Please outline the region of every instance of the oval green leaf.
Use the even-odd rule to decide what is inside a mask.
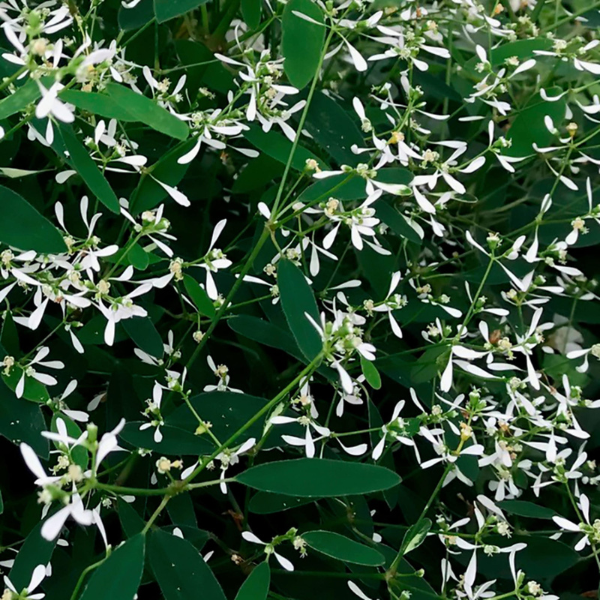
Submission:
[[[130,89],[115,83],[109,83],[106,88],[109,95],[117,104],[124,106],[134,119],[143,123],[158,131],[176,139],[183,140],[187,138],[189,130],[186,124],[149,98],[135,92]]]
[[[259,26],[261,18],[261,8],[262,0],[241,0],[241,9],[243,18],[245,22],[252,31]]]
[[[503,154],[513,157],[521,157],[534,155],[533,142],[539,147],[550,146],[554,137],[547,129],[544,122],[545,117],[549,116],[555,124],[561,122],[565,115],[566,105],[564,97],[555,102],[546,102],[539,93],[534,95],[520,112],[510,127],[506,136],[511,142],[511,146],[504,150]],[[546,90],[548,96],[555,96],[561,92],[560,88],[554,87]]]
[[[269,591],[270,581],[270,569],[267,562],[263,562],[254,569],[245,581],[236,595],[235,600],[266,600]]]
[[[247,131],[243,134],[246,139],[259,150],[283,164],[287,163],[293,144],[284,136],[275,131],[264,132],[260,127],[251,125]],[[299,171],[303,171],[306,166],[306,160],[316,160],[321,169],[328,169],[327,165],[315,155],[304,147],[298,145],[292,158],[291,167]]]
[[[153,0],[142,0],[132,8],[125,8],[125,6],[121,5],[118,15],[118,23],[121,30],[128,31],[139,28],[155,18],[154,11]]]
[[[405,555],[417,548],[423,543],[432,525],[431,519],[425,518],[420,520],[409,528],[404,537],[402,545],[403,551],[403,555]]]
[[[321,553],[344,562],[374,567],[382,565],[385,561],[384,556],[375,549],[355,541],[342,535],[328,531],[319,530],[305,533],[301,536],[309,547]]]
[[[367,494],[392,488],[400,483],[400,477],[392,471],[379,466],[326,459],[303,459],[280,461],[260,465],[243,472],[235,478],[238,482],[258,490],[299,497],[319,498]]]
[[[149,253],[144,250],[140,244],[136,243],[131,248],[127,255],[127,259],[129,263],[137,269],[142,271],[146,269],[149,265],[150,259]]]
[[[363,135],[355,122],[343,108],[331,98],[318,91],[313,97],[307,116],[306,127],[308,131],[319,145],[322,148],[340,164],[357,165],[361,160],[361,156],[353,153],[351,149],[353,145],[360,147],[364,146]]]
[[[154,428],[150,428],[143,430],[138,429],[146,422],[138,421],[133,421],[126,424],[120,437],[128,443],[135,447],[151,450],[165,455],[186,456],[195,456],[206,453],[210,453],[215,447],[206,439],[199,436],[195,436],[192,432],[176,427],[165,425],[160,428],[163,437],[162,441],[158,443],[154,441]]]
[[[171,19],[182,15],[190,11],[195,9],[206,2],[208,0],[154,0],[154,9],[157,21],[161,23],[165,22]]]
[[[11,95],[5,98],[0,101],[0,120],[4,119],[24,109],[30,104],[35,101],[42,95],[38,84],[34,80],[30,79],[27,83],[20,87]]]
[[[42,253],[64,253],[67,249],[62,236],[52,223],[39,213],[36,209],[17,193],[6,187],[0,185],[0,203],[6,216],[0,220],[0,241],[24,251],[31,250]]]
[[[283,36],[282,41],[282,52],[285,59],[284,70],[290,82],[299,89],[305,87],[314,77],[319,67],[325,34],[325,27],[308,21],[295,13],[300,13],[319,23],[323,23],[323,14],[317,3],[310,0],[292,0],[287,3],[283,14],[282,23]]]
[[[93,194],[111,211],[118,214],[120,211],[120,205],[115,193],[110,186],[108,182],[86,149],[77,138],[70,128],[63,126],[61,129],[61,135],[73,166],[79,174]]]
[[[128,335],[141,350],[158,359],[162,358],[164,351],[163,343],[159,333],[149,317],[135,317],[121,321],[123,326]]]
[[[92,92],[86,92],[75,90],[65,89],[60,94],[61,99],[75,106],[80,109],[99,116],[110,119],[115,119],[125,122],[131,122],[135,120],[125,107],[117,103],[109,95]]]
[[[110,555],[92,575],[82,595],[80,600],[121,600],[132,600],[136,593],[140,583],[144,565],[144,537],[139,534],[131,538]]]
[[[213,301],[208,296],[206,292],[194,278],[186,274],[184,277],[184,286],[188,294],[200,313],[205,316],[214,317],[216,313]]]
[[[416,244],[421,245],[422,241],[416,230],[410,225],[406,217],[389,203],[381,199],[374,204],[377,216],[396,234],[402,238],[406,238],[407,240]]]
[[[318,309],[314,295],[302,272],[290,260],[280,260],[278,268],[278,283],[282,307],[291,331],[300,349],[306,358],[311,361],[321,352],[323,345],[320,335],[307,318],[306,313],[310,315],[316,323],[320,322]]]
[[[524,517],[544,519],[551,519],[558,514],[553,510],[549,508],[535,504],[531,502],[519,500],[505,500],[498,503],[498,507],[510,514],[516,515]]]
[[[374,389],[380,389],[382,384],[380,375],[378,371],[373,362],[369,361],[361,356],[360,359],[361,369],[366,379],[370,386]]]
[[[294,339],[288,332],[268,321],[249,315],[238,315],[233,318],[228,320],[228,325],[232,330],[241,335],[264,345],[284,351],[293,356],[301,360],[302,356]]]
[[[45,420],[38,404],[28,401],[23,398],[18,399],[13,392],[6,384],[3,379],[0,383],[0,434],[9,440],[16,444],[24,442],[31,446],[38,455],[44,458],[48,458],[49,450],[49,445],[47,440],[41,436],[41,432],[47,430],[47,426]]]
[[[152,531],[149,542],[149,560],[159,585],[166,600],[187,600],[200,597],[204,600],[226,600],[225,594],[211,570],[195,547],[188,541],[161,530]]]
[[[49,541],[42,537],[41,533],[41,529],[44,523],[40,522],[30,532],[15,558],[14,563],[10,571],[9,577],[14,586],[19,590],[21,590],[28,585],[33,571],[37,565],[49,563],[53,553],[58,539]]]
[[[270,514],[282,512],[308,504],[313,502],[314,500],[310,498],[300,498],[277,494],[273,494],[265,492],[258,492],[250,499],[249,510],[255,514]]]

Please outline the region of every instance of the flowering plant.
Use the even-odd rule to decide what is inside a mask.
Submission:
[[[0,567],[6,572],[3,600],[130,600],[137,598],[236,600],[368,599],[521,600],[597,595],[600,564],[599,417],[598,265],[588,250],[600,244],[599,165],[600,3],[589,0],[124,0],[0,0],[0,313],[0,435],[5,467],[0,474]]]

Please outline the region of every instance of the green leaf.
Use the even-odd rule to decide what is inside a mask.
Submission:
[[[143,448],[168,455],[186,455],[193,456],[211,452],[214,447],[208,440],[183,429],[169,425],[162,426],[160,430],[163,436],[162,441],[158,443],[154,441],[154,428],[149,428],[141,431],[139,427],[146,422],[133,422],[128,422],[120,435],[121,438],[136,448]],[[183,406],[188,412],[188,420],[190,415],[187,406]]]
[[[134,119],[143,123],[164,134],[179,140],[185,140],[188,136],[189,131],[187,125],[179,119],[160,106],[153,100],[135,92],[130,89],[115,83],[109,83],[106,87],[109,96],[117,103],[125,107]]]
[[[554,123],[560,123],[565,116],[566,104],[564,97],[555,102],[546,102],[539,93],[534,95],[520,112],[510,127],[506,136],[511,142],[511,146],[503,151],[505,155],[513,157],[529,156],[536,153],[531,145],[535,142],[540,148],[551,145],[554,137],[548,130],[544,123],[545,116],[550,116]],[[556,96],[563,90],[555,87],[546,90],[549,96]]]
[[[249,510],[255,514],[272,514],[289,510],[307,504],[312,503],[314,500],[310,498],[302,498],[292,497],[285,495],[262,492],[258,492],[250,499]]]
[[[42,253],[58,253],[65,252],[67,248],[59,231],[29,203],[17,193],[6,187],[0,185],[0,201],[5,217],[0,220],[0,241],[24,251],[31,250]]]
[[[180,524],[178,525],[168,526],[162,529],[167,532],[173,534],[176,528],[180,529],[185,540],[192,544],[200,553],[208,541],[210,541],[212,534],[206,531],[198,529],[197,526],[189,526]],[[184,494],[183,497],[190,497],[190,494]],[[171,505],[172,501],[171,500],[167,506]],[[179,495],[174,498],[180,497]]]
[[[89,113],[110,119],[116,119],[123,122],[131,122],[136,121],[124,106],[120,105],[116,102],[109,95],[93,92],[86,92],[75,90],[65,89],[60,94],[61,99],[72,104],[78,108]]]
[[[156,358],[162,358],[164,351],[163,343],[160,335],[149,317],[135,317],[121,321],[123,326],[128,335],[141,350]]]
[[[241,0],[241,9],[243,18],[251,31],[255,29],[260,25],[261,16],[262,0]]]
[[[302,360],[302,356],[294,339],[288,332],[274,324],[259,318],[248,315],[239,315],[228,320],[228,324],[231,329],[237,333],[243,336],[267,346],[282,350],[295,357]]]
[[[41,536],[41,530],[44,522],[39,522],[31,531],[28,535],[16,556],[15,561],[10,572],[9,577],[16,589],[21,590],[29,584],[32,572],[38,564],[47,564],[50,560],[54,551],[58,538],[50,542]]]
[[[46,388],[41,382],[32,377],[25,377],[25,384],[22,398],[37,403],[46,403],[50,397]],[[22,371],[18,369],[13,369],[9,376],[2,375],[2,378],[7,387],[14,392],[18,384],[22,374]]]
[[[351,149],[353,145],[364,147],[363,135],[355,122],[339,104],[321,92],[317,92],[313,97],[306,120],[306,128],[320,146],[340,164],[357,165],[361,160],[361,156],[353,153]]]
[[[102,563],[98,569],[94,571],[80,599],[85,600],[132,600],[139,587],[144,565],[144,536],[138,533],[114,551],[107,560]]]
[[[258,157],[250,161],[242,170],[233,185],[231,191],[235,194],[244,194],[258,189],[269,184],[283,173],[284,167],[282,163],[263,153]]]
[[[303,533],[301,536],[308,546],[326,555],[344,562],[369,566],[378,566],[383,564],[385,559],[383,555],[375,549],[355,541],[342,535],[333,532],[320,530]]]
[[[0,434],[16,444],[24,442],[31,446],[39,456],[47,458],[49,453],[49,448],[47,440],[41,436],[41,432],[47,429],[45,421],[39,406],[22,398],[18,399],[2,380],[0,382]]]
[[[404,185],[406,195],[411,195],[409,185],[413,179],[413,174],[408,169],[401,167],[393,167],[381,169],[377,172],[377,180],[383,182],[383,183]],[[403,193],[398,195],[404,195]]]
[[[191,404],[202,419],[212,423],[212,431],[218,439],[227,439],[249,421],[257,412],[263,408],[268,401],[264,398],[226,391],[214,391],[193,396],[190,400]],[[172,425],[191,432],[195,430],[198,424],[194,419],[190,420],[190,411],[187,405],[182,405],[168,417],[167,424]],[[252,437],[260,438],[263,429],[265,417],[259,419],[244,432],[236,441],[240,444]]]
[[[14,114],[24,109],[30,104],[34,102],[41,97],[41,92],[36,81],[29,79],[27,83],[17,89],[14,93],[0,101],[0,120],[5,119]]]
[[[344,201],[349,201],[365,199],[367,196],[363,179],[354,175],[342,173],[322,180],[318,180],[303,191],[298,198],[299,201],[305,203],[314,203],[318,201],[325,200],[331,196]]]
[[[190,139],[184,144],[175,146],[173,149],[165,154],[151,167],[153,176],[158,180],[171,186],[177,186],[185,176],[191,163],[181,165],[177,162],[180,157],[185,155],[195,145],[195,139]],[[150,177],[141,178],[139,185],[132,196],[132,204],[131,209],[135,215],[142,213],[145,210],[151,210],[163,200],[169,196],[166,190]]]
[[[411,379],[414,384],[424,383],[429,381],[435,377],[438,373],[447,363],[449,352],[447,347],[441,346],[429,348],[423,353],[415,363],[411,371]]]
[[[122,498],[118,498],[117,509],[118,515],[124,532],[127,538],[131,538],[140,533],[144,529],[145,523],[136,510]]]
[[[119,202],[114,192],[106,179],[86,149],[79,141],[72,131],[69,127],[63,126],[60,130],[61,136],[69,155],[70,160],[74,168],[82,178],[92,193],[111,211],[118,214],[120,210]]]
[[[270,581],[270,569],[266,560],[254,568],[237,593],[235,600],[266,600],[269,591]]]
[[[180,494],[172,497],[167,506],[167,510],[172,521],[176,525],[197,528],[197,520],[194,509],[192,498],[191,494]]]
[[[422,241],[416,230],[410,225],[406,217],[389,203],[384,200],[380,200],[375,203],[376,215],[396,234],[416,244],[421,245]]]
[[[536,38],[524,39],[500,45],[499,47],[492,50],[490,54],[490,61],[492,65],[500,65],[504,63],[506,59],[516,57],[522,62],[530,58],[537,58],[535,50],[551,50],[553,43],[551,38]],[[474,62],[478,62],[477,58]]]
[[[208,0],[154,0],[154,10],[158,22],[162,23],[186,13],[197,8]]]
[[[282,307],[291,331],[305,357],[311,362],[322,351],[323,345],[320,335],[307,318],[305,313],[309,314],[317,324],[320,320],[318,309],[314,295],[303,274],[290,260],[280,260],[278,267],[278,283]]]
[[[258,490],[299,497],[321,498],[365,494],[392,488],[400,483],[400,477],[391,470],[373,465],[326,459],[304,458],[300,459],[272,462],[253,467],[237,476],[236,481]]]
[[[151,565],[162,592],[166,600],[187,600],[201,596],[203,600],[227,600],[224,593],[210,568],[195,547],[188,541],[160,530],[152,531],[149,541],[149,557]]]
[[[149,253],[144,250],[140,244],[137,243],[132,246],[127,255],[127,258],[130,264],[139,270],[144,270],[148,267],[150,260]]]
[[[259,126],[251,125],[248,130],[244,132],[244,136],[250,143],[263,152],[282,163],[286,165],[292,148],[292,143],[284,136],[273,130],[265,133]],[[328,169],[327,165],[315,155],[304,147],[298,145],[292,159],[291,166],[296,170],[303,171],[306,166],[306,160],[316,160],[321,169]]]
[[[184,286],[188,294],[197,308],[201,315],[207,316],[213,318],[216,313],[213,301],[208,296],[206,292],[194,278],[187,274],[184,274]]]
[[[285,59],[284,64],[284,70],[291,83],[300,90],[313,79],[319,67],[325,34],[325,27],[310,22],[293,13],[297,12],[307,16],[318,23],[324,23],[322,11],[316,3],[310,0],[290,0],[285,7],[282,20],[282,53]]]
[[[21,356],[18,331],[11,312],[7,310],[4,314],[2,327],[0,335],[0,347],[4,349],[7,354],[17,358]]]
[[[374,389],[380,389],[382,384],[380,375],[378,371],[373,362],[368,360],[361,356],[360,359],[361,369],[366,379],[370,386]]]
[[[498,503],[498,507],[502,510],[515,515],[526,517],[544,519],[551,519],[558,514],[552,509],[530,502],[519,500],[505,500]]]
[[[140,28],[153,19],[154,19],[154,13],[153,0],[141,0],[141,2],[132,8],[126,8],[123,6],[120,7],[118,15],[118,24],[121,29],[127,31]]]
[[[402,543],[403,553],[404,556],[418,547],[423,543],[432,525],[431,519],[424,518],[410,527],[406,533]]]

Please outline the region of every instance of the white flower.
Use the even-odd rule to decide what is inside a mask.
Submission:
[[[33,359],[25,363],[25,365],[22,370],[22,374],[15,389],[15,394],[19,399],[23,396],[25,389],[26,379],[29,378],[35,379],[44,385],[51,386],[56,385],[58,382],[54,377],[45,373],[38,372],[33,366],[59,370],[64,368],[64,363],[61,361],[46,361],[42,360],[50,353],[49,347],[40,347]]]
[[[315,442],[320,439],[329,437],[331,433],[330,429],[319,425],[311,418],[304,416],[296,418],[281,416],[275,416],[269,421],[275,425],[283,425],[296,422],[305,427],[305,437],[301,438],[289,435],[282,435],[282,439],[289,444],[295,446],[304,446],[307,458],[313,458],[315,455]],[[311,432],[311,428],[315,430],[320,437],[313,438]]]
[[[162,402],[163,387],[157,382],[155,382],[153,388],[151,400],[147,400],[148,407],[144,413],[146,415],[150,418],[150,421],[141,425],[138,429],[141,431],[152,428],[154,428],[153,438],[155,443],[159,444],[163,440],[163,435],[160,429],[164,424],[160,411]]]
[[[45,521],[41,529],[41,534],[43,538],[49,541],[53,540],[58,537],[69,516],[81,525],[88,526],[95,522],[94,516],[92,510],[85,509],[81,498],[77,492],[73,491],[70,497],[67,505],[60,509]]]
[[[589,516],[590,505],[589,500],[586,495],[582,494],[579,498],[579,508],[586,522],[577,524],[561,516],[553,516],[552,519],[562,530],[584,534],[575,546],[575,551],[579,552],[590,544],[590,537],[596,544],[600,539],[600,522],[596,521],[591,525]]]
[[[45,593],[33,593],[47,576],[46,566],[42,564],[36,566],[32,573],[32,575],[29,583],[25,588],[25,590],[18,591],[8,576],[4,576],[4,582],[7,588],[19,598],[23,597],[29,600],[40,600],[45,597]]]
[[[410,446],[414,448],[417,456],[419,458],[418,452],[414,440],[404,433],[404,424],[400,416],[400,414],[405,405],[405,401],[401,399],[395,406],[389,423],[382,426],[382,437],[373,450],[372,455],[373,460],[376,461],[382,456],[388,436],[393,440],[405,445]],[[414,391],[411,387],[411,395],[414,395]]]
[[[265,546],[265,551],[268,555],[273,554],[278,562],[285,570],[290,571],[294,571],[294,565],[288,559],[276,552],[273,546],[264,542],[254,534],[248,531],[242,532],[242,537],[249,542]]]
[[[40,119],[51,115],[60,121],[67,123],[72,123],[75,119],[73,111],[69,109],[68,105],[62,102],[58,97],[59,92],[65,87],[58,82],[54,83],[48,91],[39,81],[38,85],[42,94],[42,98],[36,108],[36,117]]]

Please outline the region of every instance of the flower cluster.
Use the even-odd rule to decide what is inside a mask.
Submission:
[[[362,0],[216,1],[0,0],[0,205],[0,433],[6,440],[8,478],[2,478],[0,567],[7,570],[3,600],[98,598],[117,567],[122,597],[192,594],[201,586],[212,597],[239,597],[375,599],[436,596],[450,600],[549,599],[596,590],[600,569],[600,472],[597,465],[600,341],[597,334],[598,268],[592,249],[600,244],[598,80],[600,56],[596,3],[532,0],[453,0],[381,2]],[[78,571],[61,578],[65,563]]]

